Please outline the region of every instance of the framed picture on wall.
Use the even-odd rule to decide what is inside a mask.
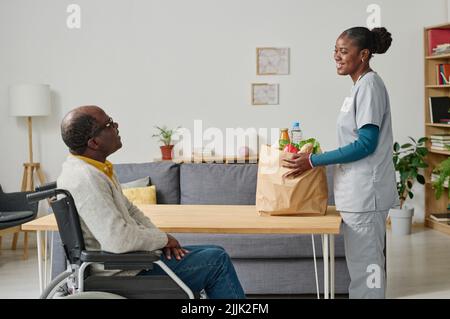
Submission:
[[[285,75],[289,74],[289,48],[284,48],[266,47],[264,48],[257,48],[257,75]]]
[[[279,104],[279,99],[278,92],[279,94],[278,85],[279,84],[260,83],[253,83],[252,86],[252,105],[275,105]]]

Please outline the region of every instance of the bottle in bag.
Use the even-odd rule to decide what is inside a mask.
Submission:
[[[291,131],[291,143],[297,144],[301,141],[303,137],[302,132],[300,128],[300,123],[298,122],[293,122],[293,125]]]
[[[290,143],[290,139],[289,135],[288,128],[282,128],[284,129],[280,129],[279,149],[282,150],[283,150],[286,145]]]

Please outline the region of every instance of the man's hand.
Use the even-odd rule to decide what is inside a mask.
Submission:
[[[174,255],[177,260],[180,260],[185,254],[189,252],[189,251],[181,247],[179,243],[172,235],[168,234],[167,235],[168,239],[168,243],[166,245],[163,249],[166,258],[170,260],[172,255]]]
[[[284,178],[295,178],[299,176],[305,172],[306,171],[313,168],[312,167],[309,158],[310,157],[310,153],[298,153],[293,155],[292,159],[289,160],[287,159],[282,160],[284,161],[283,167],[291,169],[291,170],[283,175]]]

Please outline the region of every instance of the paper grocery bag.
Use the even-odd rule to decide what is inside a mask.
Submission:
[[[326,171],[326,167],[318,167],[307,171],[298,177],[294,178],[284,178],[283,175],[291,169],[283,168],[283,159],[290,159],[293,155],[292,153],[284,152],[266,145],[262,145],[260,151],[257,180],[256,201],[257,211],[262,215],[291,215],[312,216],[323,215],[326,213],[328,198],[328,193]]]

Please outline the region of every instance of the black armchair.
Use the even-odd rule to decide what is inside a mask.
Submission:
[[[28,203],[26,196],[29,192],[24,192],[4,193],[0,184],[0,250],[1,248],[1,236],[11,233],[14,233],[14,238],[12,244],[12,249],[16,249],[18,234],[21,230],[20,225],[36,218],[38,209],[38,203]],[[24,232],[24,258],[28,258],[28,232]]]

